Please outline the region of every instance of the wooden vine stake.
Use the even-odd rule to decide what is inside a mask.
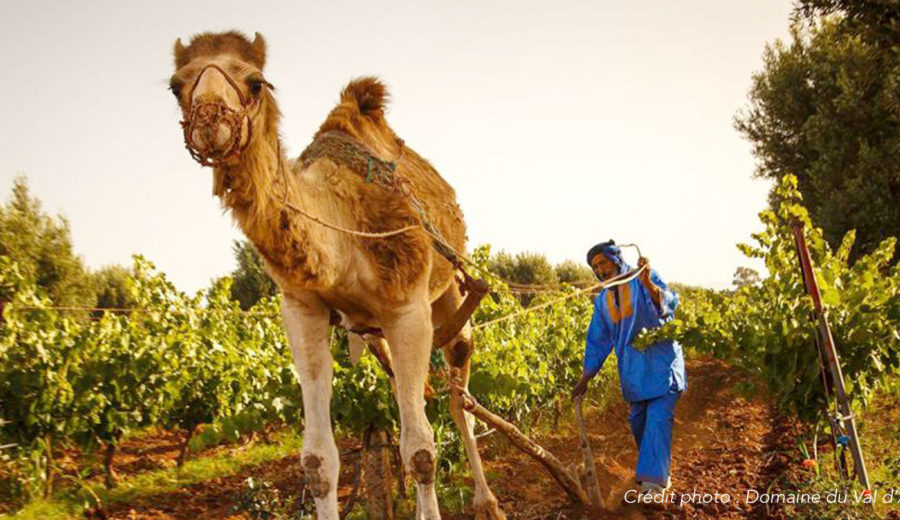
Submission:
[[[538,461],[567,494],[570,500],[577,506],[590,507],[591,501],[578,479],[557,457],[527,437],[516,427],[479,404],[476,399],[463,388],[453,384],[454,389],[461,394],[463,408],[506,436],[516,448]]]
[[[575,417],[579,431],[581,447],[587,481],[587,493],[594,508],[604,508],[604,503],[601,494],[597,475],[597,471],[595,462],[588,438],[583,417],[583,396],[579,396],[574,399]]]
[[[387,433],[383,430],[370,427],[365,437],[363,449],[363,474],[365,482],[366,503],[368,516],[374,520],[393,520],[393,487],[394,479],[392,473],[392,455],[389,440]]]

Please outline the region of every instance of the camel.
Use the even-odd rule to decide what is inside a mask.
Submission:
[[[271,85],[263,75],[267,43],[258,32],[253,41],[236,31],[195,35],[186,46],[178,39],[174,47],[175,72],[169,83],[183,113],[182,127],[188,150],[198,162],[213,169],[213,193],[259,251],[267,271],[284,295],[281,311],[301,387],[305,419],[305,434],[301,456],[305,482],[313,495],[319,520],[338,520],[337,485],[340,464],[330,418],[333,365],[328,339],[336,320],[352,331],[380,331],[384,338],[367,337],[390,362],[401,419],[400,452],[406,470],[416,484],[416,519],[435,520],[441,518],[434,486],[436,444],[425,413],[425,388],[435,330],[452,321],[465,299],[456,280],[457,268],[433,248],[436,236],[454,251],[466,250],[466,226],[453,189],[432,166],[397,137],[383,116],[388,95],[384,84],[371,76],[350,81],[304,153],[293,161],[283,156],[279,132],[279,112]],[[487,482],[473,432],[474,418],[463,409],[461,392],[467,388],[473,346],[471,325],[466,321],[442,347],[456,383],[450,399],[452,417],[461,433],[474,478],[473,508],[478,519],[497,520],[506,518]],[[346,232],[383,233],[406,229],[388,236],[364,236]]]

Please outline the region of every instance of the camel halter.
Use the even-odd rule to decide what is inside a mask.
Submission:
[[[202,69],[194,81],[188,94],[191,101],[188,118],[181,122],[186,147],[193,159],[203,166],[220,166],[238,157],[249,143],[252,136],[252,119],[249,111],[258,104],[258,100],[246,98],[233,78],[219,66],[215,64],[209,64]],[[203,74],[210,68],[218,70],[224,77],[236,93],[240,101],[241,106],[239,110],[232,109],[222,101],[198,103],[196,106],[192,103],[194,92]],[[229,143],[220,151],[200,151],[193,139],[193,133],[197,126],[211,126],[223,123],[231,132]],[[245,118],[247,122],[247,141],[244,145],[240,145]],[[268,82],[262,81],[266,87],[272,87]]]

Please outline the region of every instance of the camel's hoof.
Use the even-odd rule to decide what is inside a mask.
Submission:
[[[475,518],[477,520],[506,520],[506,516],[500,507],[498,501],[493,497],[492,497],[480,503],[474,504]]]
[[[310,491],[314,498],[324,498],[330,490],[330,484],[324,475],[324,471],[322,467],[322,459],[315,455],[310,454],[303,457],[302,461],[303,473],[303,480],[306,486]]]

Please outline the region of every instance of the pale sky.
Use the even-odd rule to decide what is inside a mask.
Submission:
[[[637,243],[666,280],[724,288],[738,265],[751,265],[734,246],[761,228],[756,214],[765,207],[768,182],[752,179],[754,164],[750,145],[732,127],[734,112],[745,106],[752,73],[760,69],[764,44],[788,36],[789,0],[613,1],[274,2],[248,1],[4,1],[0,5],[0,56],[4,69],[0,92],[0,194],[7,199],[15,175],[26,174],[33,192],[49,211],[69,217],[75,249],[92,268],[115,262],[130,265],[132,252],[148,256],[181,290],[194,291],[234,269],[231,240],[242,236],[211,194],[211,171],[194,163],[184,148],[178,123],[181,116],[166,86],[172,71],[171,52],[174,39],[209,30],[236,29],[264,34],[270,51],[265,75],[277,88],[286,148],[292,157],[303,149],[351,77],[373,74],[383,79],[393,94],[387,120],[408,145],[430,160],[455,189],[467,219],[471,246],[490,242],[496,250],[543,252],[553,263],[569,258],[580,261],[591,244],[610,238]]]

